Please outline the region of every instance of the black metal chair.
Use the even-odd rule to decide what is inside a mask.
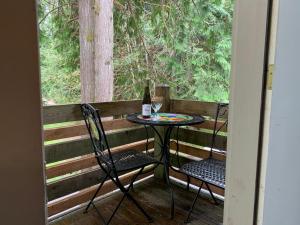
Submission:
[[[187,185],[187,189],[189,189],[190,181],[190,176],[201,181],[201,184],[196,196],[193,201],[192,205],[190,209],[187,217],[185,223],[189,223],[189,219],[194,207],[198,197],[204,184],[207,188],[215,203],[215,204],[219,204],[218,203],[214,196],[209,184],[220,188],[225,189],[225,170],[226,166],[224,161],[213,158],[213,154],[217,135],[220,130],[225,126],[227,126],[228,120],[226,120],[218,127],[218,118],[228,112],[228,104],[220,103],[217,106],[216,116],[215,117],[214,126],[210,151],[210,154],[208,158],[199,161],[195,161],[191,162],[185,164],[180,167],[179,171],[187,176],[188,180]]]
[[[138,176],[143,173],[144,168],[152,164],[157,164],[161,163],[149,155],[145,153],[132,150],[121,152],[111,152],[103,127],[100,116],[99,111],[91,106],[90,104],[82,104],[81,107],[82,112],[90,137],[94,151],[96,159],[100,167],[105,174],[101,181],[99,186],[86,208],[84,212],[87,212],[90,206],[93,205],[103,220],[104,224],[108,225],[119,208],[125,197],[132,201],[146,218],[151,222],[153,221],[152,219],[132,196],[129,192]],[[109,178],[120,190],[123,194],[122,198],[112,213],[112,214],[107,222],[105,220],[97,209],[93,203],[94,200],[104,183]],[[121,182],[119,178],[120,175],[137,169],[139,169],[138,173],[133,177],[127,188]]]

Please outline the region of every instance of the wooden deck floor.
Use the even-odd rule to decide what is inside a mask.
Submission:
[[[195,195],[195,193],[188,192],[184,189],[174,186],[175,198],[175,217],[172,221],[169,217],[170,207],[170,196],[167,187],[163,183],[158,181],[153,178],[151,178],[135,186],[134,191],[131,192],[135,198],[139,201],[146,211],[153,217],[154,221],[153,225],[182,225],[185,217]],[[216,206],[207,198],[199,198],[196,205],[193,213],[191,217],[191,225],[218,225],[222,223],[223,213],[223,204]],[[142,225],[149,224],[145,218],[140,213],[133,204],[126,199],[113,219],[110,225]],[[91,207],[90,211],[86,214],[83,214],[83,210],[78,210],[57,220],[51,222],[50,225],[102,225],[101,220],[95,209]],[[95,204],[100,211],[107,219],[118,202],[122,195],[119,192],[104,199],[102,199]]]

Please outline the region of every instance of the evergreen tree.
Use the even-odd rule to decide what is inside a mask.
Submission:
[[[166,83],[171,86],[174,97],[178,98],[193,99],[208,101],[228,101],[229,78],[231,55],[231,31],[233,8],[233,0],[114,0],[114,100],[141,98],[145,78],[149,77],[153,83]],[[42,76],[42,82],[43,96],[58,103],[75,102],[80,100],[79,60],[78,5],[76,0],[41,0],[39,9],[40,23],[40,29]]]

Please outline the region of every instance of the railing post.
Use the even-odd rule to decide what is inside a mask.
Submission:
[[[155,95],[156,97],[160,97],[163,99],[162,102],[163,103],[160,112],[170,112],[170,87],[167,85],[160,85],[155,87]],[[161,151],[160,141],[158,136],[155,132],[154,141],[155,141],[154,146],[154,153],[158,158],[159,159]],[[155,169],[154,174],[154,176],[157,178],[162,179],[164,170],[163,171],[163,166],[159,166]],[[164,137],[165,129],[164,127],[156,127],[157,130],[161,136],[162,137]]]
[[[160,85],[156,86],[155,91],[155,96],[163,98],[163,102],[162,107],[160,111],[161,112],[170,112],[170,88],[169,86],[164,84],[165,85]]]

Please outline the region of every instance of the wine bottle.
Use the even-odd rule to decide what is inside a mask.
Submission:
[[[151,103],[150,90],[149,85],[150,87],[150,81],[148,78],[146,81],[146,85],[144,91],[144,95],[142,103],[142,114],[143,118],[150,118],[151,114]]]

